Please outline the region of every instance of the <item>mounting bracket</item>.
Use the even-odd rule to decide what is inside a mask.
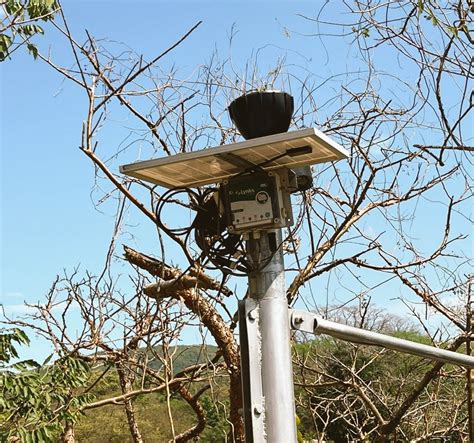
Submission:
[[[253,299],[248,298],[239,301],[238,305],[239,319],[239,326],[241,357],[241,363],[243,403],[243,413],[245,428],[246,443],[262,443],[266,442],[265,426],[265,410],[262,379],[262,372],[261,362],[262,358],[261,345],[261,339],[259,331],[259,310],[257,301]]]

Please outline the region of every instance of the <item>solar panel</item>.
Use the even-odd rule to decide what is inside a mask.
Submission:
[[[168,188],[183,187],[196,187],[213,183],[218,183],[254,165],[262,165],[263,170],[271,170],[286,167],[291,168],[338,160],[349,157],[347,151],[320,131],[314,128],[308,128],[300,130],[252,139],[241,142],[150,160],[138,162],[121,166],[119,171],[124,174]]]

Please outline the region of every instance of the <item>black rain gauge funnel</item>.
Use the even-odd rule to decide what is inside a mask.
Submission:
[[[287,132],[290,124],[294,109],[294,104],[293,97],[286,92],[274,91],[256,91],[242,95],[230,103],[228,110],[231,118],[238,130],[245,139],[250,139]]]
[[[285,92],[279,91],[255,91],[243,95],[231,102],[228,108],[231,119],[241,134],[246,139],[251,139],[288,132],[294,110],[294,101],[292,96]],[[302,166],[291,169],[296,178],[296,186],[293,192],[298,191],[303,191],[311,188],[312,184],[312,175],[310,166]],[[287,151],[287,155],[293,156],[308,153],[301,149],[291,153]],[[306,147],[311,153],[311,147]]]

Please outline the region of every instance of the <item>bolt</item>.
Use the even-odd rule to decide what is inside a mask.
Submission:
[[[293,321],[295,325],[299,325],[304,322],[304,320],[302,316],[300,315],[298,315],[293,317]]]
[[[256,405],[258,406],[255,406],[253,410],[255,415],[259,416],[260,415],[263,413],[263,407],[260,405]]]
[[[248,316],[249,319],[253,321],[257,318],[257,314],[256,309],[252,309],[254,310],[249,311]]]

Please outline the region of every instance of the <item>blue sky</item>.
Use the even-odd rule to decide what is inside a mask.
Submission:
[[[24,51],[16,51],[13,60],[0,64],[1,100],[1,239],[1,299],[8,313],[21,313],[23,301],[34,302],[42,299],[57,274],[72,270],[77,266],[98,273],[102,268],[114,221],[114,207],[107,205],[100,211],[94,208],[91,195],[94,175],[90,162],[79,150],[82,120],[85,116],[86,102],[81,91],[39,60],[35,61]],[[229,37],[232,27],[237,31],[232,48],[232,57],[236,67],[242,70],[244,62],[260,48],[259,62],[263,68],[272,66],[278,56],[286,55],[288,64],[297,64],[323,78],[346,69],[357,69],[358,65],[350,48],[344,40],[332,41],[331,46],[325,46],[317,39],[310,39],[303,34],[315,33],[314,25],[297,15],[314,15],[316,8],[313,2],[255,2],[250,1],[224,2],[183,1],[167,2],[84,1],[80,2],[64,1],[64,7],[72,32],[81,42],[85,37],[84,28],[97,38],[124,43],[149,59],[165,49],[199,21],[204,22],[193,35],[162,62],[165,67],[176,65],[184,72],[191,71],[208,60],[215,48],[225,55],[229,53]],[[150,253],[153,230],[140,215],[132,210],[130,218],[138,235],[126,243]],[[71,56],[65,41],[55,33],[46,31],[46,35],[37,39],[38,46],[46,52],[50,49],[55,58],[70,64]],[[121,142],[120,121],[107,134],[110,147]],[[385,68],[389,71],[396,60],[386,59]],[[315,285],[315,290],[324,290],[325,281]],[[408,69],[404,74],[409,81],[410,73]],[[396,297],[401,294],[396,291],[390,295]]]
[[[82,122],[87,104],[81,91],[39,60],[35,61],[24,51],[17,51],[12,60],[0,65],[1,99],[1,275],[1,300],[8,314],[24,313],[23,301],[33,303],[43,299],[55,277],[78,266],[96,273],[102,268],[114,221],[112,208],[97,212],[92,202],[93,171],[90,162],[79,150]],[[186,43],[173,52],[163,63],[170,65],[176,64],[182,69],[192,69],[208,60],[216,46],[228,51],[228,38],[233,24],[238,32],[233,55],[238,63],[251,55],[253,51],[270,43],[277,46],[266,50],[278,54],[295,48],[294,41],[302,38],[296,36],[289,39],[281,24],[298,23],[296,13],[313,11],[313,6],[308,2],[155,2],[65,1],[63,5],[73,34],[80,40],[85,38],[84,28],[97,38],[125,43],[148,59],[168,47],[200,20],[204,22]],[[65,40],[46,28],[46,34],[35,41],[46,53],[49,49],[60,62],[70,63],[71,55]],[[148,224],[136,216],[136,224],[143,224],[143,238],[149,238],[153,233]],[[297,44],[297,50],[307,50]],[[274,61],[270,53],[269,65]],[[299,63],[304,58],[297,55]]]
[[[102,264],[113,218],[94,209],[90,196],[93,174],[89,161],[79,150],[82,123],[86,104],[81,91],[73,85],[66,82],[42,62],[33,60],[25,51],[17,51],[13,60],[1,65],[2,107],[1,111],[2,177],[2,296],[9,300],[16,294],[22,294],[18,299],[35,300],[43,294],[56,274],[79,263],[86,268],[96,268]],[[166,63],[177,63],[184,68],[193,68],[209,57],[216,44],[225,41],[233,23],[238,24],[244,48],[243,58],[250,52],[249,41],[256,48],[283,35],[275,14],[260,22],[269,4],[251,5],[252,10],[260,9],[260,13],[248,15],[246,2],[230,4],[187,2],[136,2],[132,6],[127,2],[97,2],[83,2],[79,5],[66,2],[64,6],[72,29],[83,38],[85,27],[96,37],[124,42],[148,58],[169,46],[199,20],[204,20],[203,25],[188,43],[174,53]],[[64,41],[51,32],[38,39],[38,45],[46,49],[50,44],[54,55],[64,59],[71,56]],[[280,20],[284,17],[289,9],[300,10],[296,5],[281,4]]]

